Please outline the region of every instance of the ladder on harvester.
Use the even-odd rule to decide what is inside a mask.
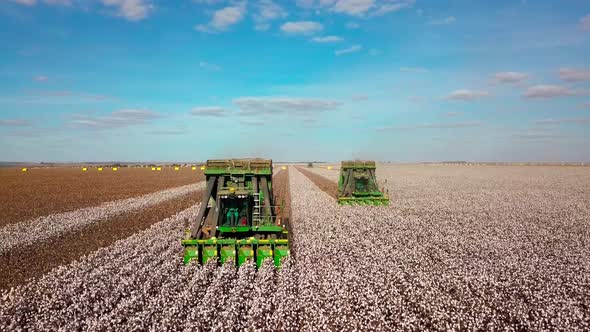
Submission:
[[[253,192],[254,203],[253,208],[252,219],[253,225],[259,225],[260,223],[261,218],[260,212],[261,214],[260,207],[261,209],[260,202],[260,194],[259,192],[255,192],[254,194]]]

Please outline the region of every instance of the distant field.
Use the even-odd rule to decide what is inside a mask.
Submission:
[[[98,172],[94,167],[83,173],[80,168],[67,168],[43,168],[31,169],[27,172],[21,172],[20,168],[0,168],[0,226],[18,222],[50,214],[69,211],[84,207],[99,205],[104,202],[133,197],[169,188],[194,183],[205,179],[201,170],[194,171],[189,168],[181,168],[178,172],[171,168],[165,168],[161,171],[152,171],[148,168],[119,168],[117,172],[105,168],[103,172]]]

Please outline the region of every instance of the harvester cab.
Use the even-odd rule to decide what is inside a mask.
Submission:
[[[389,199],[388,195],[379,190],[375,173],[377,164],[373,161],[363,161],[357,160],[355,161],[342,161],[338,183],[339,187],[338,198],[338,203],[342,205],[348,204],[353,205],[357,204],[362,205],[389,205]]]
[[[204,264],[211,259],[218,259],[222,264],[232,259],[238,267],[248,260],[254,260],[259,268],[264,259],[273,259],[275,266],[280,266],[282,259],[289,255],[288,231],[280,212],[279,206],[275,206],[272,194],[272,160],[262,159],[232,159],[228,160],[208,160],[204,167],[206,179],[206,187],[199,214],[186,231],[186,237],[182,242],[184,249],[184,264],[194,260]]]

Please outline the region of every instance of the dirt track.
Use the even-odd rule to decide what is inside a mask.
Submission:
[[[296,167],[299,171],[312,181],[318,187],[332,197],[337,198],[338,192],[338,184],[331,180],[320,175],[314,173],[302,167]]]
[[[289,170],[281,170],[273,176],[273,192],[276,197],[276,205],[284,204],[282,214],[283,218],[285,218],[288,224],[291,218],[291,198],[289,186]]]
[[[94,167],[83,173],[80,168],[46,168],[30,169],[27,173],[15,168],[0,168],[0,223],[0,227],[9,224],[20,222],[42,216],[74,210],[84,207],[99,205],[104,202],[133,197],[165,189],[202,181],[204,176],[201,170],[193,171],[189,168],[183,168],[177,172],[170,168],[166,168],[159,172],[146,168],[121,168],[115,172],[106,168],[102,172],[98,172]]]

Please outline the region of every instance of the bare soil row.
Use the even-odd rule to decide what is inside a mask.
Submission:
[[[199,202],[202,196],[202,191],[193,193],[140,210],[127,213],[114,217],[102,222],[93,224],[76,233],[67,233],[61,236],[11,251],[0,256],[0,289],[7,288],[24,283],[27,279],[40,276],[61,265],[67,264],[100,248],[109,246],[119,240],[127,238],[135,233],[139,232],[164,219]]]
[[[277,201],[274,203],[278,205],[283,204],[282,217],[285,218],[288,222],[291,218],[291,197],[289,187],[289,170],[280,170],[277,174],[273,175],[273,191]]]
[[[322,190],[332,197],[337,198],[338,192],[338,184],[335,182],[323,176],[314,173],[301,167],[296,167],[298,171],[299,171],[303,174]]]
[[[15,168],[0,168],[0,227],[46,215],[71,211],[84,207],[95,206],[105,202],[138,196],[165,189],[202,181],[204,177],[202,171],[193,171],[189,168],[176,171],[168,169],[159,172],[146,168],[120,168],[116,172],[109,169],[99,172],[95,169],[90,169],[86,172],[82,172],[80,168],[48,168],[30,169],[27,173]]]

